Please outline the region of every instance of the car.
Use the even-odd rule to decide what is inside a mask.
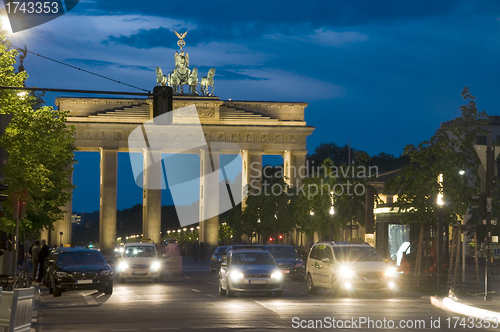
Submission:
[[[44,282],[45,286],[50,288],[50,280],[49,276],[51,272],[51,269],[57,260],[59,255],[62,251],[68,250],[73,248],[63,247],[52,248],[47,258],[45,259],[44,264],[44,277],[45,275]],[[51,291],[50,294],[52,294]]]
[[[231,250],[251,249],[261,249],[265,250],[266,245],[254,244],[232,244],[234,245],[230,245],[226,248],[226,252],[230,251]]]
[[[226,295],[232,298],[236,292],[265,292],[269,294],[275,293],[279,297],[283,296],[283,275],[270,252],[266,250],[256,249],[241,249],[237,250],[232,250],[228,252],[225,260],[221,264],[221,268],[219,272],[218,290],[220,295]]]
[[[391,267],[372,246],[366,243],[335,242],[315,243],[310,251],[306,266],[306,273],[307,291],[311,294],[315,294],[319,288],[330,289],[339,295],[344,292],[348,292],[356,290],[377,290],[392,293],[396,290],[398,274],[395,267]]]
[[[292,245],[281,245],[277,244],[275,245],[266,245],[266,249],[272,254],[278,266],[281,270],[285,278],[288,278],[298,280],[305,280],[305,275],[306,267],[304,262],[299,256],[297,252]]]
[[[50,278],[49,290],[55,298],[61,296],[62,292],[78,290],[98,290],[110,296],[113,291],[113,271],[99,251],[91,249],[79,248],[69,248],[59,252],[57,259],[50,269],[49,280]]]
[[[154,282],[160,282],[162,279],[162,266],[161,261],[158,255],[156,244],[152,242],[134,242],[132,243],[126,243],[121,257],[118,262],[116,270],[119,282],[123,282],[127,279],[149,279]]]
[[[226,252],[227,246],[218,246],[214,251],[214,252],[211,257],[210,262],[210,272],[213,273],[218,272],[220,269],[221,262],[225,256]]]

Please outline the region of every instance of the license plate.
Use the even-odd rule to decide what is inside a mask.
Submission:
[[[79,284],[89,284],[93,283],[93,280],[76,280],[76,283]]]
[[[252,279],[254,280],[249,280],[249,284],[265,284],[268,282],[265,280]]]
[[[286,273],[284,274],[289,273],[291,272],[288,270],[282,270],[282,273]]]
[[[369,279],[365,280],[365,283],[371,284],[375,284],[380,282],[379,280],[373,279]]]

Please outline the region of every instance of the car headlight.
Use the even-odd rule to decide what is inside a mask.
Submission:
[[[385,276],[388,277],[395,277],[397,273],[397,269],[395,268],[390,268],[385,271]]]
[[[103,270],[105,271],[101,271],[100,274],[102,276],[106,276],[111,274],[113,272],[110,270]]]
[[[354,276],[354,271],[353,271],[349,268],[345,266],[340,269],[340,275],[345,278],[348,278]]]
[[[123,261],[119,263],[117,268],[119,272],[120,271],[123,271],[129,268],[128,264],[125,262]]]
[[[234,270],[230,272],[230,276],[231,280],[235,282],[240,280],[241,279],[245,278],[244,277],[243,273],[237,270]]]
[[[280,271],[276,271],[272,273],[271,278],[274,279],[278,280],[282,280],[283,276],[282,272]]]
[[[66,272],[56,272],[55,275],[56,273],[56,277],[60,278],[69,277],[70,275]]]
[[[150,267],[150,270],[154,271],[158,271],[159,270],[161,266],[160,262],[156,261],[152,263]]]

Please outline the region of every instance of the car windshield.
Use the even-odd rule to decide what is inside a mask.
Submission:
[[[269,253],[264,252],[260,253],[255,253],[233,253],[231,261],[232,265],[274,265],[275,263],[272,257]]]
[[[99,252],[91,251],[83,251],[81,252],[64,252],[60,253],[57,263],[58,266],[62,266],[95,265],[100,265],[105,264],[104,258],[102,256]]]
[[[125,251],[124,253],[124,257],[154,257],[154,248],[151,246],[127,246]]]
[[[225,247],[219,247],[217,250],[216,254],[219,255],[224,255],[226,252],[227,246],[223,246]]]
[[[348,246],[344,247],[334,247],[334,254],[337,260],[346,261],[382,261],[381,257],[374,248],[370,247],[352,246]]]
[[[298,258],[298,255],[296,251],[291,247],[286,246],[280,247],[276,246],[278,247],[267,247],[266,249],[272,254],[274,258],[294,258],[292,259]]]

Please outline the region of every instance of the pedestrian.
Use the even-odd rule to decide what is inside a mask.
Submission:
[[[204,262],[205,260],[205,247],[204,242],[201,242],[200,245],[200,252],[201,262]]]
[[[33,266],[33,274],[32,279],[35,280],[36,280],[38,269],[38,258],[40,250],[40,241],[37,240],[31,250],[31,262]]]
[[[198,242],[195,242],[193,245],[193,261],[196,262],[197,262],[198,259],[199,251],[200,246],[199,246]]]
[[[40,251],[38,257],[39,269],[39,273],[38,277],[37,282],[41,282],[44,277],[44,263],[49,254],[49,249],[44,238],[41,241],[41,246]]]

